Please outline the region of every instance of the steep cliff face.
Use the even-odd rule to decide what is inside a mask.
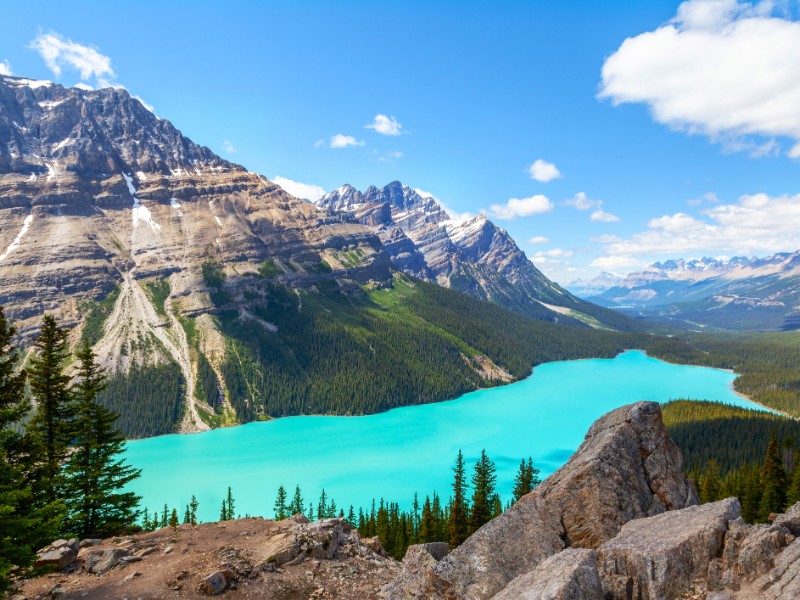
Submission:
[[[482,214],[463,222],[455,222],[435,199],[396,181],[381,188],[372,186],[362,193],[349,185],[344,185],[318,200],[316,204],[337,215],[348,216],[367,226],[379,236],[396,268],[410,275],[461,291],[483,300],[488,300],[527,316],[571,325],[628,329],[633,323],[616,314],[580,300],[542,274],[525,255],[508,234]]]
[[[248,307],[263,298],[265,282],[280,282],[289,288],[307,289],[323,281],[385,285],[391,280],[390,262],[377,236],[359,223],[345,222],[291,196],[262,177],[226,161],[181,135],[168,121],[160,119],[122,89],[86,91],[40,81],[0,77],[0,299],[24,336],[35,332],[43,312],[53,313],[64,324],[86,331],[97,302],[109,297],[115,300],[91,340],[113,373],[173,362],[180,367],[186,399],[184,430],[207,427],[195,412],[195,358],[179,318],[196,317],[228,308],[239,310],[241,319],[249,318]],[[192,331],[218,359],[211,364],[219,369],[225,349],[212,319],[197,319],[200,331]],[[247,298],[241,287],[212,296],[224,280],[248,282]]]

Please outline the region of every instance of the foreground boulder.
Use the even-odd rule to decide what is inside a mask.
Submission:
[[[625,600],[633,598],[652,600],[675,598],[690,588],[691,582],[698,578],[706,578],[712,560],[721,553],[728,528],[728,522],[740,518],[740,507],[737,499],[731,498],[717,502],[632,521],[624,525],[619,535],[602,545],[597,552],[606,598]]]
[[[593,424],[581,446],[565,465],[510,509],[481,528],[462,545],[416,578],[416,594],[431,598],[491,598],[518,576],[528,573],[549,557],[567,547],[597,548],[618,533],[624,524],[633,519],[651,516],[697,504],[696,493],[682,472],[682,456],[663,425],[659,404],[651,402],[641,402],[612,411]],[[387,589],[388,598],[399,599],[404,597]]]
[[[39,551],[34,566],[38,568],[47,567],[51,567],[60,570],[64,569],[72,565],[78,556],[79,548],[79,542],[75,539],[67,540],[59,539]]]
[[[547,559],[532,571],[516,578],[508,586],[495,596],[493,600],[604,600],[604,594],[596,563],[597,559],[594,550],[573,548],[565,550]]]

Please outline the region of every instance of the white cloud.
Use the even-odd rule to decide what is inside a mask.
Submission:
[[[371,129],[382,135],[393,136],[397,136],[403,134],[403,128],[396,118],[382,114],[377,114],[372,123],[365,126],[366,128]]]
[[[617,222],[621,219],[615,215],[598,208],[597,210],[593,211],[589,218],[593,222]]]
[[[93,91],[94,87],[90,85],[83,82],[80,82],[76,84],[72,87],[86,91]]]
[[[93,76],[105,83],[109,83],[108,79],[116,76],[111,64],[111,59],[100,53],[93,47],[77,43],[55,32],[41,33],[30,43],[30,47],[36,50],[44,60],[46,65],[58,78],[62,73],[62,68],[67,67],[79,71],[81,78],[85,80]],[[102,83],[100,87],[108,87]]]
[[[563,178],[563,177],[560,171],[554,164],[538,158],[528,169],[530,177],[535,180],[544,183]]]
[[[493,217],[499,219],[510,220],[519,217],[525,217],[552,211],[555,205],[544,195],[538,194],[527,198],[511,198],[503,205],[496,204],[491,205],[488,212]]]
[[[144,100],[144,99],[137,95],[131,95],[132,98],[139,101],[146,109],[155,115],[156,114],[154,106]],[[227,140],[223,143],[223,147],[225,147],[225,143],[230,144]],[[228,151],[226,147],[226,151]],[[235,150],[231,150],[231,152]]]
[[[585,211],[594,209],[590,216],[590,221],[595,222],[616,222],[621,219],[617,216],[602,210],[603,201],[589,198],[584,192],[578,192],[575,196],[565,201],[566,205],[571,206],[581,211]]]
[[[411,188],[423,198],[433,198],[439,206],[450,216],[450,220],[447,224],[460,224],[475,218],[474,214],[467,212],[458,212],[448,207],[440,198],[433,194],[420,188]]]
[[[571,250],[566,250],[559,248],[555,248],[545,251],[539,251],[535,253],[534,258],[540,259],[544,257],[549,258],[571,258],[575,253]]]
[[[330,148],[344,148],[358,146],[362,146],[366,143],[362,140],[359,140],[354,137],[341,134],[336,134],[330,138],[329,142]]]
[[[574,197],[565,201],[565,205],[571,206],[581,211],[588,210],[592,208],[598,208],[602,205],[602,201],[591,199],[583,192],[578,192]]]
[[[736,204],[718,204],[692,215],[681,212],[650,219],[646,230],[635,234],[626,239],[610,236],[595,240],[603,243],[607,254],[627,257],[665,255],[685,256],[689,252],[707,253],[746,254],[770,253],[800,249],[800,229],[797,225],[800,220],[800,195],[771,197],[764,194],[742,196]]]
[[[716,204],[722,201],[720,199],[716,194],[712,192],[706,192],[703,196],[696,198],[691,199],[686,202],[690,206],[697,206],[701,205],[705,203]]]
[[[283,177],[277,175],[271,180],[293,196],[313,202],[325,195],[325,191],[322,187],[315,185],[302,183]]]
[[[373,149],[370,154],[370,160],[386,163],[392,163],[396,160],[403,157],[405,153],[398,151],[391,151],[383,153],[375,149]]]
[[[4,61],[0,61],[0,75],[12,75],[13,73],[12,68],[8,60],[2,60]]]
[[[609,255],[600,257],[591,262],[590,265],[606,271],[613,271],[625,269],[629,269],[633,267],[642,267],[646,265],[643,262],[634,258],[626,256]]]
[[[537,245],[546,244],[550,242],[550,238],[543,236],[534,236],[528,240],[528,243],[532,245]]]
[[[222,143],[222,147],[224,152],[231,154],[236,152],[236,147],[228,140],[224,140]]]
[[[646,103],[656,121],[691,134],[699,133],[724,143],[729,150],[745,150],[756,156],[774,153],[777,146],[771,138],[789,137],[794,143],[788,155],[800,158],[800,51],[800,22],[781,17],[771,2],[748,3],[735,0],[690,0],[680,5],[677,16],[670,22],[654,30],[627,39],[603,64],[600,97],[610,99],[614,105],[625,103]]]

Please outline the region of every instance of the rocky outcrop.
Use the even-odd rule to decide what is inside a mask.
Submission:
[[[596,548],[616,535],[627,521],[689,506],[697,503],[693,488],[683,475],[681,454],[664,428],[658,403],[642,402],[617,409],[604,416],[591,427],[584,441],[568,463],[510,509],[481,528],[458,548],[417,578],[419,589],[431,597],[490,598],[504,588],[515,578],[531,571],[549,557],[568,547]],[[389,594],[390,599],[403,597]]]
[[[569,548],[547,559],[532,571],[516,578],[498,594],[494,596],[495,600],[603,600],[604,594],[596,564],[597,558],[593,550],[585,549]]]
[[[692,506],[679,511],[665,513],[652,517],[633,520],[625,524],[618,535],[601,546],[597,552],[602,579],[607,598],[654,600],[678,597],[687,590],[695,579],[706,577],[711,563],[721,552],[725,540],[729,522],[740,517],[739,501],[732,498],[701,506]]]

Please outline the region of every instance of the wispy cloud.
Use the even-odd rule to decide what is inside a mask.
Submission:
[[[518,217],[526,217],[549,212],[553,210],[554,204],[544,195],[539,194],[525,198],[510,198],[504,205],[497,204],[491,205],[488,212],[492,217],[503,220],[512,220]]]
[[[276,175],[271,180],[293,196],[313,202],[325,195],[325,190],[320,186],[298,182],[287,178]]]
[[[396,118],[382,114],[377,114],[372,122],[364,127],[371,129],[382,135],[391,136],[397,136],[403,134],[403,128]]]
[[[590,214],[590,220],[594,222],[604,222],[608,223],[613,222],[617,222],[621,219],[619,217],[613,214],[607,212],[601,209],[597,209]]]
[[[550,242],[550,238],[543,236],[534,236],[528,240],[528,243],[532,245],[539,245],[546,244]]]
[[[790,138],[792,146],[786,153],[792,158],[800,158],[800,54],[800,22],[784,18],[781,11],[782,2],[740,2],[736,0],[690,0],[681,4],[674,19],[657,29],[627,39],[603,64],[600,97],[608,99],[615,105],[626,103],[643,103],[648,105],[655,121],[690,134],[702,134],[724,144],[727,150],[748,152],[755,157],[773,154],[780,148],[774,138]]]
[[[352,136],[340,134],[336,134],[329,139],[329,144],[330,148],[338,149],[352,147],[362,146],[366,143],[362,140],[359,140]]]
[[[227,153],[231,154],[236,152],[236,147],[227,139],[222,142],[222,149]]]
[[[602,205],[602,201],[589,198],[585,192],[578,192],[575,196],[565,201],[565,205],[571,206],[579,210],[584,211],[593,208],[598,208]]]
[[[603,201],[595,199],[589,198],[585,192],[579,192],[574,196],[563,203],[578,210],[583,211],[594,209],[590,216],[590,221],[595,222],[617,222],[621,218],[602,209]]]
[[[94,77],[101,87],[114,87],[113,80],[116,76],[109,57],[102,54],[92,46],[78,43],[55,32],[41,33],[30,42],[30,47],[37,51],[44,60],[46,65],[57,78],[61,76],[64,68],[79,71],[81,79],[86,80]]]
[[[558,168],[554,164],[538,158],[528,169],[529,174],[531,178],[542,183],[546,183],[556,179],[561,179],[563,176]]]
[[[2,60],[4,61],[0,61],[0,75],[12,75],[13,73],[12,68],[8,60]]]
[[[473,213],[456,211],[447,206],[441,199],[432,193],[419,188],[413,188],[413,190],[423,198],[431,198],[435,200],[450,217],[450,223],[457,224],[463,223],[472,219],[476,216]]]

